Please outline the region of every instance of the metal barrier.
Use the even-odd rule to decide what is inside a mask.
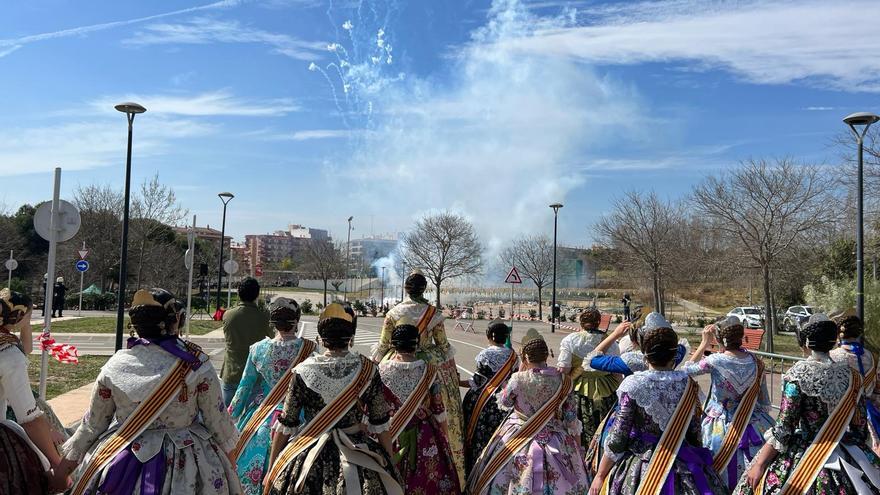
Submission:
[[[778,369],[780,374],[784,373],[790,366],[799,361],[805,360],[805,358],[801,357],[778,354],[756,351],[752,351],[752,353],[762,358],[765,363],[765,373],[770,372],[770,378],[768,386],[767,385],[771,407],[777,410],[781,409],[776,404],[774,400],[774,395],[780,388],[774,383],[776,374]],[[786,366],[786,362],[790,363]]]

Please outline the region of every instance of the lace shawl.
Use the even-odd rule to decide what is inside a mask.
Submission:
[[[477,355],[476,360],[477,365],[485,366],[492,370],[492,373],[496,373],[503,365],[513,351],[512,349],[505,347],[492,346],[483,350]]]
[[[606,335],[602,333],[582,331],[566,336],[561,342],[558,362],[560,366],[571,367],[573,358],[584,359],[605,339]],[[613,343],[604,354],[614,356],[620,355],[617,343]],[[584,367],[588,369],[588,361],[584,360]]]
[[[379,366],[379,370],[382,381],[385,385],[397,398],[401,403],[406,401],[420,381],[424,372],[426,364],[423,360],[418,360],[410,362],[391,361],[382,362]]]
[[[741,395],[745,393],[755,380],[756,366],[754,357],[751,355],[745,356],[740,358],[722,353],[715,353],[705,358],[711,367],[727,382],[728,382],[736,393]]]
[[[642,352],[637,350],[622,353],[620,356],[621,359],[633,373],[648,370],[647,363]]]
[[[796,363],[782,376],[786,382],[796,382],[800,390],[803,394],[822,400],[831,412],[845,395],[852,377],[849,365],[845,362],[835,362],[828,358],[820,359],[811,358]]]
[[[158,385],[167,373],[177,362],[178,358],[156,345],[138,345],[130,349],[124,349],[116,352],[102,368],[97,380],[104,379],[120,390],[133,402],[139,402],[145,400]],[[188,373],[186,379],[186,385],[192,387],[203,380],[205,375],[216,373],[212,366],[201,366],[198,370],[194,370]]]
[[[619,398],[626,394],[635,401],[661,430],[668,424],[683,394],[688,382],[688,374],[679,370],[661,371],[649,370],[638,372],[625,378],[619,387],[617,392]]]
[[[294,368],[295,373],[300,376],[307,387],[321,395],[325,403],[329,404],[354,380],[361,367],[362,356],[356,353],[349,353],[341,357],[332,357],[320,355],[310,357]]]

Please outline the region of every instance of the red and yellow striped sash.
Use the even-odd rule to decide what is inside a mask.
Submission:
[[[396,440],[423,403],[430,389],[436,378],[437,370],[436,366],[428,363],[422,377],[416,387],[392,418],[390,429],[392,440]]]
[[[645,474],[642,478],[635,495],[658,495],[662,489],[669,472],[673,465],[690,423],[698,405],[698,385],[692,380],[688,378],[688,384],[679,402],[673,415],[665,429],[653,453]]]
[[[813,442],[807,449],[781,489],[778,495],[799,495],[805,493],[813,483],[829,457],[837,446],[851,419],[856,408],[861,391],[862,381],[860,374],[855,370],[851,370],[851,383],[846,393],[825,422]]]
[[[473,495],[480,495],[485,491],[498,472],[526,445],[540,432],[562,406],[567,397],[571,394],[573,387],[571,379],[567,376],[563,375],[558,389],[552,399],[545,404],[513,434],[486,464],[481,473],[474,471],[471,475],[466,493]]]
[[[230,453],[230,459],[234,465],[245,447],[255,434],[264,421],[271,415],[278,405],[284,399],[293,377],[292,369],[311,355],[316,348],[316,344],[310,340],[304,339],[301,349],[287,371],[271,390],[257,409],[245,425],[241,433],[239,440],[236,445]]]
[[[417,324],[420,336],[424,334],[428,329],[429,325],[436,313],[437,308],[429,304],[428,306]]]
[[[353,380],[340,394],[334,401],[326,405],[282,451],[272,466],[264,484],[264,495],[266,495],[271,491],[272,483],[291,460],[316,442],[320,436],[333,427],[353,406],[369,385],[376,369],[376,364],[368,359],[361,357],[361,369]]]
[[[82,475],[71,491],[71,495],[82,495],[96,475],[122,451],[152,424],[159,415],[176,395],[190,369],[189,364],[179,359],[175,365],[146,399],[141,402],[123,423],[102,445],[94,454]]]
[[[742,398],[734,414],[733,419],[718,451],[714,458],[713,467],[719,474],[723,474],[734,455],[741,439],[746,430],[756,406],[763,381],[764,362],[753,355],[756,365],[756,374],[754,383],[748,389]]]
[[[488,381],[478,397],[468,422],[466,430],[464,445],[470,445],[479,420],[480,413],[488,401],[501,385],[503,385],[513,371],[517,361],[516,354],[512,352],[504,363]]]

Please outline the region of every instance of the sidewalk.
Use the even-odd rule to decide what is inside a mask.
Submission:
[[[47,401],[63,425],[68,427],[80,421],[88,408],[90,402],[92,390],[94,385],[92,382],[77,389],[72,390]]]

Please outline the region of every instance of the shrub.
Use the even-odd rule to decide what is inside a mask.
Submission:
[[[313,303],[309,300],[311,299],[306,299],[301,302],[300,307],[302,313],[305,314],[314,314],[313,311]]]
[[[806,302],[817,310],[831,314],[847,310],[855,307],[855,281],[851,279],[836,280],[823,276],[818,283],[808,285],[803,288]],[[880,351],[880,282],[865,278],[865,300],[864,304],[865,322],[865,333],[866,341],[870,350],[875,353]]]
[[[533,309],[529,309],[528,312],[530,318],[536,318],[537,316],[537,311]]]

